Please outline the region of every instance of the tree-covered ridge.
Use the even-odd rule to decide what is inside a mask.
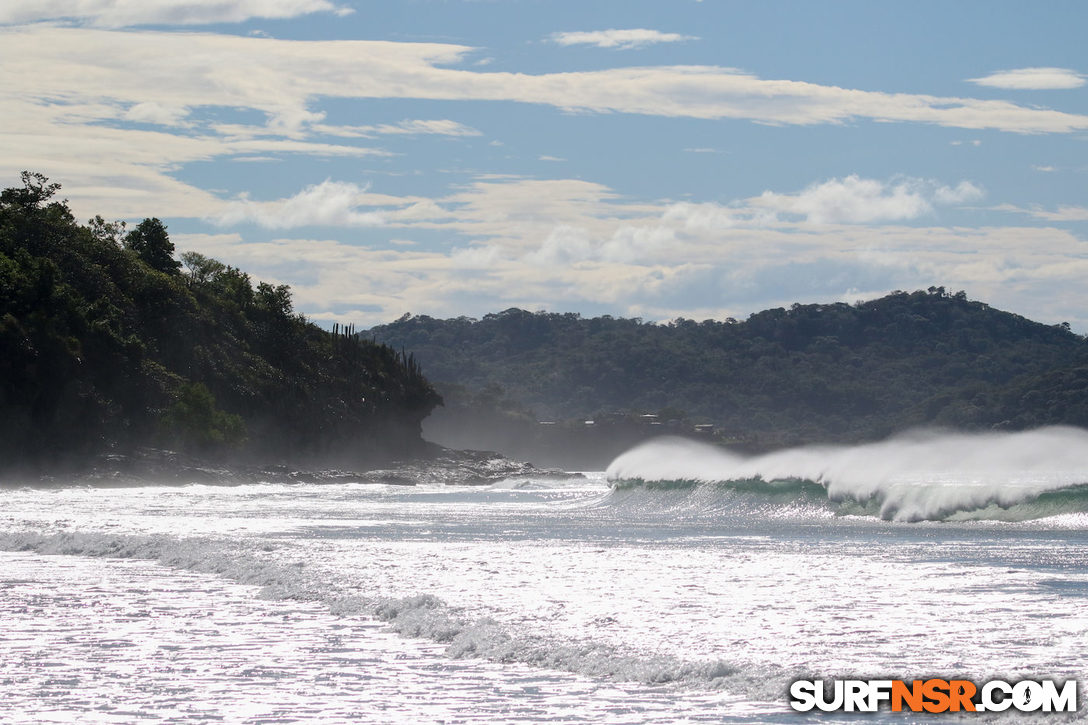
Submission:
[[[411,357],[349,334],[325,332],[293,311],[289,288],[261,282],[255,286],[245,272],[195,253],[183,255],[184,267],[176,259],[166,228],[158,219],[147,219],[131,230],[97,217],[85,225],[77,223],[66,203],[55,198],[59,186],[36,174],[23,173],[23,185],[0,193],[0,464],[41,464],[149,445],[176,446],[206,455],[244,455],[278,458],[336,456],[351,462],[392,450],[398,454],[419,443],[419,423],[440,400]]]
[[[872,439],[921,424],[964,428],[1024,428],[1057,423],[1088,425],[1088,344],[1064,325],[1046,326],[935,287],[926,291],[900,292],[867,302],[799,305],[762,311],[742,322],[680,319],[666,324],[645,323],[638,319],[594,318],[511,309],[476,320],[408,316],[368,332],[375,340],[413,350],[440,390],[453,382],[475,391],[496,385],[507,398],[525,404],[545,419],[596,418],[618,411],[664,413],[663,417],[713,424],[729,439],[760,446]]]

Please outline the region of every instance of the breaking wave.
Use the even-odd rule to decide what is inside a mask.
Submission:
[[[609,467],[606,475],[613,488],[610,500],[618,503],[657,498],[704,509],[740,510],[753,505],[803,508],[810,513],[874,516],[887,520],[910,522],[983,519],[1017,521],[1088,512],[1088,431],[1064,426],[1013,433],[961,434],[918,432],[876,443],[851,446],[818,446],[790,449],[757,456],[741,456],[710,445],[685,439],[667,438],[652,440],[619,456]]]

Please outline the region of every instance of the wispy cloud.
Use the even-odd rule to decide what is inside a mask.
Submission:
[[[337,126],[322,124],[314,124],[310,127],[316,132],[343,137],[371,138],[381,135],[434,135],[454,137],[470,137],[483,135],[479,130],[449,119],[408,119],[395,124],[388,124],[353,126]]]
[[[241,22],[253,18],[283,19],[319,12],[330,12],[340,15],[353,13],[353,9],[324,0],[187,0],[64,0],[34,0],[34,2],[0,2],[0,24],[22,23],[49,20],[74,20],[100,27],[122,27],[159,24],[188,25]]]
[[[221,135],[233,138],[246,138],[280,136],[303,138],[312,133],[343,138],[370,139],[388,135],[433,135],[453,137],[471,137],[483,135],[479,130],[449,119],[407,119],[397,123],[370,125],[334,125],[324,123],[326,113],[301,110],[295,113],[280,112],[279,116],[270,117],[266,125],[220,123],[212,125],[212,130]],[[126,115],[126,119],[130,119],[131,113]],[[188,112],[183,109],[182,117]],[[163,118],[170,118],[163,114]]]
[[[480,136],[481,132],[458,122],[446,119],[437,119],[435,120],[406,120],[394,125],[381,125],[377,127],[378,133],[387,134],[426,134],[456,136]]]
[[[639,48],[654,44],[690,41],[699,38],[675,33],[667,33],[650,29],[610,29],[598,31],[561,32],[552,34],[549,39],[562,46],[583,45],[590,45],[606,49],[626,50]]]
[[[1028,215],[1032,217],[1050,222],[1079,222],[1088,221],[1088,207],[1069,205],[1061,205],[1055,210],[1049,210],[1040,206],[1022,207],[1011,204],[1002,204],[991,208],[998,211],[1003,211]]]
[[[862,91],[791,80],[767,80],[724,67],[635,67],[537,75],[447,67],[465,58],[472,48],[446,44],[363,41],[293,41],[204,33],[128,32],[38,25],[0,29],[4,58],[0,71],[4,100],[0,107],[0,174],[14,179],[23,168],[39,169],[63,181],[88,212],[120,217],[138,216],[151,207],[164,216],[208,218],[218,214],[222,200],[172,177],[179,165],[231,156],[254,157],[288,153],[321,156],[379,156],[387,151],[359,146],[352,137],[430,133],[453,137],[474,136],[480,132],[451,119],[422,119],[364,126],[329,125],[321,105],[329,99],[411,98],[428,100],[501,101],[549,105],[563,109],[709,119],[733,119],[783,125],[843,124],[854,118],[1029,133],[1088,131],[1088,116],[996,101]],[[264,126],[216,125],[208,119],[222,117],[221,108],[261,114],[267,119]],[[337,135],[344,143],[320,143],[322,135]],[[132,122],[153,126],[133,129]]]
[[[324,114],[310,106],[320,98],[403,98],[441,100],[499,100],[550,105],[565,109],[711,119],[744,119],[766,123],[800,125],[842,123],[855,119],[924,123],[972,129],[988,128],[1023,133],[1064,132],[1088,129],[1088,116],[1018,105],[1003,101],[854,90],[799,81],[762,79],[733,69],[708,66],[636,67],[537,75],[450,69],[442,66],[462,59],[471,49],[464,46],[366,41],[293,41],[208,34],[135,33],[33,26],[0,31],[7,52],[0,78],[18,97],[90,99],[126,104],[155,103],[166,108],[221,107],[257,109],[270,117],[270,127],[287,133],[322,121]]]
[[[1084,75],[1070,69],[1051,67],[1032,67],[1027,68],[999,71],[980,78],[967,79],[971,82],[979,85],[1011,90],[1047,90],[1070,89],[1082,87],[1087,82]]]

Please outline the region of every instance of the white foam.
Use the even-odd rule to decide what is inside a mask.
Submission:
[[[403,597],[380,597],[340,590],[336,584],[313,577],[302,562],[278,562],[232,543],[209,538],[178,539],[161,535],[120,535],[92,532],[43,533],[26,531],[0,534],[0,550],[31,551],[40,554],[152,560],[172,568],[215,574],[236,582],[261,587],[260,596],[270,599],[321,602],[338,616],[366,616],[387,622],[394,631],[406,637],[422,638],[447,645],[446,654],[453,658],[480,658],[498,662],[513,662],[603,679],[654,685],[669,684],[742,692],[755,699],[769,701],[776,699],[789,681],[800,675],[766,667],[739,666],[722,661],[686,661],[667,655],[647,657],[599,642],[570,640],[540,632],[515,631],[489,618],[468,618],[436,596],[421,594]]]
[[[877,443],[846,447],[810,447],[790,449],[753,457],[741,456],[707,444],[683,439],[656,439],[623,454],[608,467],[608,480],[723,482],[759,480],[770,482],[793,478],[823,484],[831,501],[877,504],[882,518],[904,521],[942,519],[961,512],[981,511],[994,506],[1003,509],[1037,499],[1040,495],[1088,483],[1088,431],[1066,427],[1053,427],[1024,432],[977,434],[918,432]]]

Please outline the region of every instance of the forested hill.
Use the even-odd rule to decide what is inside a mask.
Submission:
[[[420,445],[419,423],[440,400],[413,360],[386,346],[324,331],[293,312],[289,288],[252,282],[246,273],[196,253],[183,254],[184,266],[175,259],[166,228],[156,219],[147,219],[127,233],[122,225],[96,218],[87,225],[78,224],[65,203],[54,198],[59,187],[39,175],[23,173],[23,185],[0,193],[0,468],[83,462],[106,453],[125,453],[148,446],[178,449],[203,457],[358,462],[383,454],[403,454]]]
[[[531,313],[514,308],[476,320],[408,316],[363,333],[379,341],[415,352],[426,374],[465,408],[480,408],[482,399],[511,410],[523,404],[539,419],[600,418],[617,413],[660,413],[660,420],[713,424],[726,439],[761,447],[806,442],[874,439],[921,424],[971,429],[1024,428],[1057,423],[1088,425],[1088,343],[1063,325],[1047,326],[937,288],[852,304],[808,304],[762,311],[741,322],[677,320],[664,325],[607,317],[586,319],[574,314]]]

